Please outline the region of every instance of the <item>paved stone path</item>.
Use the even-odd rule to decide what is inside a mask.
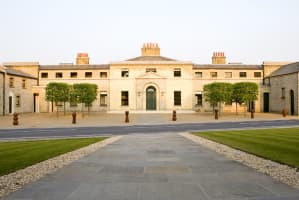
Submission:
[[[221,200],[295,200],[299,200],[299,191],[277,182],[268,176],[258,173],[252,169],[230,160],[216,153],[198,145],[176,134],[167,134],[143,135],[129,135],[114,143],[107,146],[84,158],[75,162],[53,174],[46,177],[5,198],[7,200],[22,200],[39,199],[46,200],[50,199],[57,200],[67,199],[78,200],[100,199],[107,200],[204,200],[216,199]]]

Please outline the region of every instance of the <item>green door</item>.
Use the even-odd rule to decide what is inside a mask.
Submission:
[[[146,91],[146,110],[156,110],[156,89],[152,86],[151,86],[147,88]]]

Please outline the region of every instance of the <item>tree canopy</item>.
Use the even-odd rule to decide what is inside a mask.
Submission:
[[[236,83],[233,85],[232,100],[232,101],[236,103],[236,113],[237,111],[237,104],[242,105],[240,104],[245,103],[247,104],[252,101],[257,100],[258,96],[258,86],[256,83],[248,82],[238,82],[240,83]]]
[[[57,104],[61,102],[62,103],[64,103],[64,113],[65,111],[65,104],[69,99],[69,85],[65,83],[53,82],[49,83],[48,83],[46,87],[46,101],[51,101],[52,103],[54,102]],[[57,107],[57,111],[58,113],[58,109]]]
[[[228,103],[229,102],[235,102],[236,104],[236,113],[237,111],[237,104],[247,103],[245,104],[247,104],[252,101],[257,100],[258,96],[258,86],[256,83],[248,82],[243,82],[232,84],[228,83],[216,82],[210,84],[204,85],[204,94],[206,101],[208,101],[213,108],[218,105],[224,102]]]
[[[88,108],[88,113],[91,105],[93,101],[96,100],[97,94],[97,85],[95,84],[84,83],[80,83],[78,84],[74,84],[73,86],[75,95],[77,96],[79,102],[84,103]]]
[[[219,82],[215,82],[210,84],[204,85],[204,94],[206,101],[208,101],[213,107],[213,108],[219,104],[220,103],[227,102],[231,102],[232,86],[232,84],[228,83]]]
[[[46,87],[46,101],[49,101],[57,103],[62,102],[64,103],[64,111],[65,109],[65,104],[66,102],[70,102],[72,104],[80,103],[84,104],[88,107],[88,111],[94,100],[96,100],[97,94],[97,85],[95,84],[83,83],[71,85],[64,83],[50,82]]]

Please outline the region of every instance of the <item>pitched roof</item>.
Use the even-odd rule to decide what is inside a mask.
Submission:
[[[193,67],[193,69],[248,69],[259,70],[263,69],[262,65],[253,65],[237,64],[194,64]]]
[[[298,73],[299,71],[299,62],[294,62],[296,63],[292,63],[287,65],[282,66],[278,69],[269,75],[270,76],[276,76],[288,74],[294,73]]]
[[[92,65],[65,65],[61,64],[63,65],[40,65],[40,70],[81,70],[98,69],[109,69],[109,65],[108,64]]]
[[[5,70],[7,74],[17,76],[29,78],[33,79],[37,79],[38,78],[31,75],[21,71],[9,68],[8,68]]]
[[[126,60],[127,61],[175,61],[177,60],[161,56],[141,56],[133,58]]]

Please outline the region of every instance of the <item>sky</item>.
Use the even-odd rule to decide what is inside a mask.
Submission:
[[[140,56],[143,43],[150,42],[158,43],[161,49],[162,56],[202,64],[211,63],[211,56],[214,51],[220,51],[225,52],[228,62],[241,62],[249,64],[260,64],[264,61],[299,61],[299,0],[146,0],[25,0],[0,0],[0,63],[5,62],[37,61],[43,64],[56,64],[64,62],[74,62],[77,52],[88,52],[92,64],[105,64],[111,62],[125,60],[134,57]]]

